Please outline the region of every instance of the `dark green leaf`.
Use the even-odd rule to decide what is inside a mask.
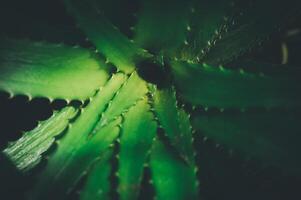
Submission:
[[[301,100],[300,90],[301,88],[300,79],[298,75],[301,71],[297,68],[292,69],[288,72],[282,74],[280,70],[275,69],[275,73],[271,72],[269,75],[250,73],[239,70],[230,70],[228,69],[211,67],[205,64],[190,64],[182,62],[172,62],[172,71],[176,85],[179,90],[180,96],[186,101],[194,105],[198,105],[206,107],[233,108],[241,108],[262,106],[267,107],[286,106],[284,107],[300,106]]]
[[[216,141],[216,142],[238,151],[245,155],[258,158],[264,163],[280,167],[285,171],[291,173],[296,173],[300,174],[301,160],[299,155],[300,149],[299,143],[301,134],[299,126],[300,122],[299,118],[300,112],[298,112],[271,110],[273,111],[264,111],[260,112],[256,111],[247,111],[242,113],[238,112],[232,112],[228,111],[223,113],[204,115],[199,114],[193,118],[193,127],[204,135]]]
[[[227,23],[231,18],[234,13],[234,5],[231,5],[231,1],[224,0],[217,2],[209,0],[192,0],[192,4],[190,10],[190,16],[187,28],[186,44],[183,45],[179,50],[179,59],[184,60],[188,60],[198,62],[200,58],[204,53],[209,45],[219,34],[225,30]]]
[[[266,1],[257,0],[250,5],[250,3],[246,6],[245,10],[241,11],[241,15],[236,16],[229,27],[227,27],[228,31],[225,31],[219,35],[219,37],[209,45],[207,52],[201,59],[202,61],[213,65],[224,64],[229,62],[238,56],[244,54],[252,48],[268,38],[277,30],[285,25],[289,19],[296,16],[300,10],[300,1],[294,0],[282,1],[264,0]]]
[[[88,176],[83,188],[80,193],[80,200],[89,200],[94,199],[109,200],[110,198],[110,191],[111,187],[110,179],[111,171],[112,169],[110,160],[112,156],[112,151],[111,149],[101,154],[99,160],[97,161],[96,162],[88,173]]]
[[[187,29],[189,9],[189,1],[175,1],[169,0],[165,1],[155,0],[144,0],[139,14],[138,12],[138,22],[135,28],[136,35],[134,41],[141,46],[147,49],[158,52],[162,51],[170,53],[172,49],[174,49],[184,43],[186,35]]]

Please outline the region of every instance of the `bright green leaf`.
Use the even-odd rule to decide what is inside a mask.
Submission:
[[[190,127],[190,123],[187,114],[182,110],[178,108],[174,89],[165,89],[159,90],[159,89],[154,92],[154,111],[157,117],[160,124],[164,130],[165,133],[171,143],[179,152],[184,159],[186,161],[190,164],[194,163],[192,140],[191,130]]]
[[[96,129],[101,128],[120,115],[128,111],[130,107],[134,106],[137,102],[137,101],[141,100],[148,91],[147,87],[146,82],[139,77],[136,72],[133,72],[127,80],[122,86],[116,93],[114,97],[109,103],[104,113],[101,114],[99,125]]]
[[[66,6],[77,21],[79,25],[84,31],[92,42],[93,42],[97,49],[101,53],[107,58],[107,61],[112,63],[120,70],[124,72],[129,73],[133,71],[135,67],[135,61],[143,57],[149,57],[150,55],[133,43],[125,36],[121,33],[119,31],[116,27],[112,25],[100,11],[101,9],[100,5],[95,3],[94,0],[83,1],[81,0],[66,0]]]
[[[144,165],[146,162],[147,155],[148,155],[155,136],[157,127],[152,114],[150,111],[150,107],[147,102],[147,97],[137,103],[137,105],[131,108],[128,113],[124,116],[124,123],[122,128],[120,142],[119,167],[118,171],[119,181],[118,191],[120,195],[120,199],[127,199],[131,200],[133,199],[137,199],[141,184]]]
[[[85,100],[94,95],[96,91],[107,81],[108,77],[107,69],[103,62],[97,62],[93,55],[89,51],[79,48],[75,48],[62,45],[57,45],[45,43],[40,43],[23,40],[0,39],[0,89],[11,93],[14,95],[21,94],[25,94],[31,97],[47,97],[51,99],[57,98],[64,99],[74,99]]]
[[[161,200],[169,199],[176,200],[191,199],[189,200],[198,199],[197,181],[194,170],[193,168],[171,153],[161,142],[157,141],[154,144],[151,156],[151,168],[153,183],[155,190],[157,199]]]
[[[107,149],[117,136],[119,132],[118,124],[121,123],[119,119],[114,120],[106,126],[99,129],[95,129],[99,120],[100,114],[105,110],[108,103],[126,80],[125,75],[119,74],[115,74],[109,81],[101,91],[100,90],[85,109],[84,109],[79,117],[63,138],[59,140],[58,147],[56,151],[49,158],[45,169],[38,176],[38,180],[31,194],[33,199],[41,199],[51,192],[54,192],[58,199],[63,199],[68,192],[70,192],[77,182],[98,158],[101,152]]]

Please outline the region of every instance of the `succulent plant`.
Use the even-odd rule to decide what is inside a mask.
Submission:
[[[275,2],[271,0],[230,1],[188,0],[165,1],[153,0],[134,1],[110,0],[65,0],[64,4],[69,15],[73,17],[79,28],[86,36],[90,47],[83,45],[75,46],[47,41],[37,41],[2,36],[0,44],[0,90],[10,93],[10,99],[18,95],[26,95],[29,100],[44,97],[52,101],[60,98],[68,103],[62,109],[54,111],[50,118],[41,122],[33,129],[24,133],[19,139],[8,144],[2,153],[22,174],[32,172],[35,181],[25,197],[29,199],[67,199],[70,194],[78,190],[78,199],[137,199],[146,188],[141,186],[144,180],[148,181],[156,199],[194,199],[207,198],[201,192],[202,183],[199,174],[203,167],[197,160],[201,150],[202,141],[209,140],[230,150],[258,160],[269,166],[273,166],[288,174],[300,174],[301,165],[298,122],[301,100],[300,68],[286,65],[277,65],[246,59],[242,57],[265,41],[300,13],[300,5],[297,1]],[[63,32],[62,42],[69,39],[76,42],[78,33]],[[34,171],[43,159],[47,161],[38,171]],[[76,105],[69,103],[74,100],[82,102]]]

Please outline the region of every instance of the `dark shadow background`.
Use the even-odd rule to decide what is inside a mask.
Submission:
[[[301,183],[301,177],[290,177],[282,174],[280,170],[263,166],[256,161],[243,159],[238,155],[230,156],[227,150],[223,148],[216,148],[213,141],[202,142],[203,138],[200,137],[197,144],[198,152],[207,152],[199,155],[198,160],[201,169],[199,175],[201,186],[201,192],[208,200],[261,199],[271,200],[278,199],[301,199],[300,189]],[[75,23],[67,14],[60,0],[29,0],[25,1],[19,0],[9,0],[0,2],[0,36],[7,36],[15,38],[31,39],[39,41],[46,41],[58,43],[62,42],[71,45],[79,45],[84,47],[93,48],[91,44],[85,40],[84,34],[76,28]],[[52,102],[44,98],[34,99],[30,102],[26,96],[17,96],[11,99],[7,93],[1,91],[0,96],[0,150],[4,149],[9,141],[13,141],[17,139],[21,136],[22,132],[30,130],[36,126],[38,121],[47,119],[52,114],[53,110],[59,109],[66,105],[65,100],[56,100]],[[268,43],[245,57],[275,63],[281,63],[282,52],[280,44],[284,43],[287,45],[289,52],[289,64],[300,66],[301,61],[300,57],[301,47],[301,17],[277,34]],[[0,153],[0,199],[23,199],[24,193],[33,184],[32,174],[19,174],[8,160]],[[149,175],[149,171],[146,170],[140,199],[152,199],[153,195],[153,190],[148,183]],[[295,31],[296,34],[288,36],[288,31]],[[69,199],[76,199],[78,195],[74,194]]]

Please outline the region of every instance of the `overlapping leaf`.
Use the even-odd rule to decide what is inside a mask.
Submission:
[[[150,166],[151,166],[152,178],[156,193],[156,198],[164,200],[167,199],[181,200],[182,199],[198,199],[198,185],[194,170],[191,166],[186,164],[178,157],[173,154],[159,141],[155,142],[153,147]]]
[[[217,2],[206,0],[198,1],[200,0],[191,0],[189,19],[187,25],[186,43],[180,48],[178,50],[179,56],[178,54],[179,59],[184,60],[188,60],[198,62],[202,56],[207,50],[211,43],[218,38],[218,34],[224,32],[228,24],[235,12],[235,1],[230,1],[224,0]]]
[[[118,193],[120,194],[120,199],[137,199],[139,193],[142,176],[145,163],[155,136],[157,129],[156,123],[153,119],[153,114],[149,111],[150,107],[147,102],[147,98],[139,101],[137,105],[130,109],[128,113],[124,117],[125,119],[122,129],[120,141],[119,168],[117,172],[119,179]]]
[[[241,11],[240,15],[233,19],[232,24],[226,28],[230,30],[224,32],[219,35],[218,39],[211,44],[207,52],[201,59],[202,61],[213,65],[224,64],[234,60],[234,58],[245,53],[258,44],[270,37],[272,33],[283,27],[289,19],[300,13],[300,2],[295,0],[283,1],[266,0],[266,1],[257,0],[250,4],[246,4],[246,8]]]
[[[170,141],[173,146],[177,149],[186,162],[192,165],[194,164],[194,156],[193,158],[194,153],[192,143],[192,136],[190,127],[190,123],[187,115],[184,111],[179,109],[178,107],[174,89],[170,88],[171,89],[156,90],[154,93],[154,111],[157,117],[160,124],[164,130],[166,135]]]
[[[189,7],[189,1],[180,1],[178,0],[174,1],[170,0],[166,1],[152,0],[145,0],[140,11],[142,11],[138,15],[138,20],[137,24],[135,28],[135,34],[134,41],[141,46],[147,49],[157,52],[164,51],[164,53],[170,52],[184,43],[186,35],[186,27],[188,23]]]
[[[72,128],[68,132],[66,136],[60,140],[58,150],[52,155],[48,161],[47,167],[39,177],[39,180],[33,193],[33,198],[40,198],[50,192],[56,191],[60,191],[57,198],[64,198],[65,192],[70,192],[80,178],[98,158],[101,152],[105,151],[118,135],[119,131],[118,126],[121,122],[119,117],[122,113],[127,111],[130,107],[135,105],[137,101],[143,97],[148,90],[142,80],[137,75],[133,74],[128,80],[124,74],[118,74],[113,76],[103,89],[99,91],[97,95],[83,112]],[[128,93],[132,93],[131,98],[127,98],[127,101],[122,101]],[[54,172],[56,176],[51,176]]]
[[[117,136],[119,132],[117,125],[120,123],[120,119],[117,119],[105,127],[103,127],[92,134],[91,134],[99,120],[100,114],[105,110],[108,103],[126,80],[125,75],[117,74],[111,78],[103,90],[100,91],[93,99],[85,110],[81,114],[74,124],[67,133],[59,142],[57,150],[49,159],[46,167],[38,177],[39,177],[36,185],[31,194],[33,199],[39,199],[46,196],[51,192],[55,192],[58,199],[63,199],[68,191],[70,191],[81,177],[98,158],[102,151],[106,150]]]
[[[134,26],[137,22],[137,12],[138,12],[142,2],[141,0],[94,0],[94,4],[105,17],[125,35],[129,38],[132,38],[134,32],[133,31]]]
[[[189,115],[182,108],[178,108],[175,89],[169,82],[162,88],[156,90],[151,86],[147,87],[146,82],[134,71],[137,64],[153,57],[142,48],[150,49],[157,56],[164,56],[161,63],[167,67],[169,62],[172,75],[181,100],[199,106],[225,108],[274,107],[293,107],[300,106],[300,70],[291,68],[287,72],[268,66],[270,73],[237,71],[211,67],[205,64],[190,64],[204,61],[215,65],[228,62],[262,41],[281,25],[283,16],[287,18],[297,10],[297,3],[293,0],[285,4],[268,1],[264,2],[256,0],[254,5],[247,5],[241,17],[224,19],[237,13],[231,13],[235,8],[227,1],[222,1],[218,6],[210,1],[146,1],[132,3],[140,6],[137,25],[133,27],[134,34],[134,43],[122,33],[130,34],[134,14],[139,8],[122,7],[125,3],[119,0],[108,1],[104,0],[96,1],[65,0],[65,5],[80,27],[101,54],[121,71],[129,75],[118,72],[106,83],[108,76],[105,64],[88,51],[78,48],[25,41],[1,40],[0,49],[0,89],[17,94],[27,94],[34,97],[43,96],[51,98],[74,99],[84,100],[93,96],[86,108],[82,109],[74,124],[58,142],[57,149],[50,154],[45,168],[38,174],[36,183],[29,195],[29,199],[44,199],[50,194],[57,199],[66,199],[68,194],[73,192],[80,180],[85,180],[80,192],[80,199],[110,199],[112,191],[117,190],[120,199],[136,199],[139,193],[144,167],[150,153],[151,177],[157,199],[199,199],[194,156],[192,129]],[[289,172],[300,173],[300,165],[298,141],[299,136],[297,115],[273,110],[269,112],[253,113],[249,111],[245,113],[232,113],[228,111],[214,115],[196,115],[193,122],[194,128],[216,141],[238,150],[244,154],[259,158],[270,164],[284,168]],[[47,151],[57,136],[65,130],[70,120],[77,113],[73,107],[66,107],[12,144],[3,152],[13,161],[20,170],[32,169],[41,159],[41,154]],[[110,148],[118,137],[120,138],[117,173],[118,187],[113,189],[109,178],[113,173],[111,159],[114,155]],[[157,125],[152,118],[157,117],[157,121],[169,141],[154,141]],[[147,91],[151,88],[153,93],[146,98]],[[282,134],[291,129],[289,137]],[[272,2],[275,9],[269,9]]]
[[[114,26],[108,21],[101,11],[100,5],[95,3],[94,0],[90,0],[84,2],[80,0],[66,0],[66,6],[70,12],[75,18],[88,37],[93,43],[99,51],[101,53],[106,57],[107,61],[112,63],[120,70],[124,72],[129,73],[133,71],[135,67],[135,62],[142,57],[149,57],[150,55],[133,43],[125,36]]]
[[[101,154],[99,160],[92,166],[90,171],[89,172],[87,179],[84,184],[84,186],[81,192],[80,193],[80,199],[83,200],[100,199],[105,200],[110,199],[110,179],[111,171],[112,169],[110,160],[111,160],[113,154],[111,149]]]
[[[117,92],[113,100],[109,103],[107,108],[105,112],[103,113],[102,113],[99,124],[99,127],[96,127],[96,129],[106,125],[108,123],[113,120],[114,120],[115,117],[120,115],[125,112],[132,106],[134,106],[136,102],[142,98],[146,94],[148,90],[147,87],[146,82],[139,77],[136,72],[133,72],[130,76],[128,80],[124,84],[122,88]]]

